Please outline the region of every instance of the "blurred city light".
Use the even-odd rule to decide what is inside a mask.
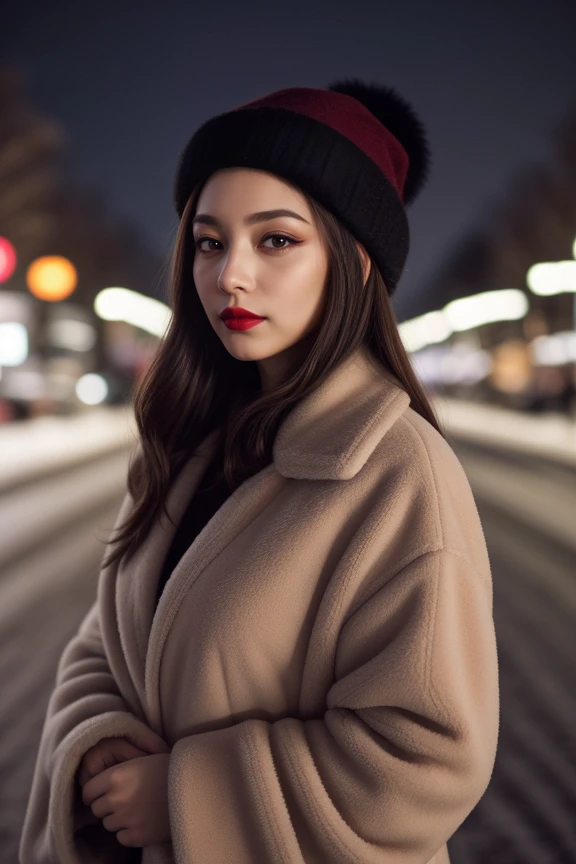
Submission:
[[[492,358],[489,352],[461,343],[453,346],[452,351],[444,357],[440,369],[441,375],[439,380],[443,383],[464,384],[470,385],[482,380],[490,373],[492,366]]]
[[[528,300],[524,292],[517,289],[503,289],[484,292],[471,296],[457,299],[447,304],[443,310],[453,330],[459,332],[473,329],[483,324],[499,321],[520,319],[525,315],[529,307]]]
[[[479,348],[474,344],[461,342],[452,346],[448,345],[428,347],[414,354],[411,358],[416,372],[425,384],[429,386],[434,386],[438,384],[459,384],[472,385],[482,380],[490,373],[492,366],[492,358],[489,352]]]
[[[93,373],[87,373],[78,379],[75,390],[78,399],[86,405],[96,405],[102,403],[106,398],[109,392],[107,382],[101,375]]]
[[[528,300],[524,292],[518,289],[502,289],[484,292],[452,301],[441,310],[431,312],[399,324],[400,335],[407,351],[413,353],[433,344],[443,342],[455,332],[461,332],[474,329],[483,324],[508,320],[517,320],[523,318],[529,307]]]
[[[60,318],[49,322],[47,326],[47,335],[52,345],[56,347],[76,351],[88,351],[95,346],[97,335],[95,328],[87,322],[72,319]]]
[[[73,264],[67,259],[61,256],[44,256],[33,261],[29,266],[26,273],[26,282],[31,293],[39,299],[47,301],[58,301],[66,298],[73,292],[77,284],[77,271]]]
[[[45,377],[42,371],[37,368],[13,368],[9,376],[7,375],[3,378],[2,385],[2,393],[5,398],[14,398],[22,400],[29,400],[38,399],[44,397],[46,392]]]
[[[576,332],[572,331],[562,331],[554,334],[536,337],[530,344],[533,362],[537,365],[560,365],[570,362],[576,362]]]
[[[490,374],[492,384],[501,392],[512,393],[522,393],[529,385],[532,374],[530,352],[529,348],[523,339],[509,339],[493,347],[492,352],[492,366]]]
[[[9,290],[0,290],[0,321],[9,322],[18,321],[28,327],[32,326],[34,315],[33,307],[35,302],[29,293],[23,291]]]
[[[163,337],[166,331],[172,314],[170,308],[162,302],[126,288],[118,287],[109,287],[99,292],[94,301],[94,310],[99,317],[105,320],[125,322],[141,329],[155,336]]]
[[[415,352],[431,344],[443,342],[452,334],[453,330],[443,311],[433,311],[399,324],[399,330],[404,344],[408,352]]]
[[[529,268],[526,278],[527,284],[534,294],[541,296],[547,296],[567,292],[576,292],[576,261],[563,261],[538,263]]]
[[[8,280],[16,268],[16,253],[13,245],[9,240],[4,237],[0,237],[0,283]]]
[[[28,342],[28,332],[26,327],[20,322],[9,321],[7,322],[0,322],[0,366],[17,366],[23,363],[27,358],[29,349]]]

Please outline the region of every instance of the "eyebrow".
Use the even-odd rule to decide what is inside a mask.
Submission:
[[[295,218],[310,224],[306,219],[297,213],[288,209],[275,209],[273,210],[261,211],[249,215],[243,220],[245,225],[250,225],[266,221],[283,216]],[[198,223],[211,224],[209,225],[219,226],[220,222],[217,218],[209,214],[201,213],[194,216],[192,222],[192,226]]]

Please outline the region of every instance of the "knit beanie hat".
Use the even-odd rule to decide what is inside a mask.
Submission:
[[[327,89],[296,87],[276,91],[209,119],[193,135],[179,155],[174,185],[175,206],[180,218],[196,184],[203,183],[218,169],[236,167],[259,169],[276,174],[299,187],[336,216],[364,246],[380,270],[390,296],[394,293],[409,251],[409,228],[405,210],[424,186],[429,173],[430,157],[424,127],[407,101],[391,88],[375,83],[367,84],[355,78],[333,82]]]

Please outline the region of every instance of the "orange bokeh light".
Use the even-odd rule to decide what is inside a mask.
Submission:
[[[65,299],[75,290],[77,283],[77,270],[69,260],[61,256],[44,256],[33,261],[27,269],[26,279],[29,290],[37,298],[48,301],[57,301]]]

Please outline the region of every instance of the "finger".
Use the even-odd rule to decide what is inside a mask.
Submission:
[[[82,764],[84,771],[84,776],[88,775],[86,779],[89,779],[104,770],[105,768],[110,767],[106,760],[104,750],[100,745],[96,745],[85,753],[82,760]]]
[[[107,792],[109,788],[110,777],[109,773],[111,769],[107,769],[87,781],[82,790],[82,799],[85,804],[90,806],[94,800]]]
[[[169,752],[170,749],[167,744],[161,740],[153,742],[152,746],[148,746],[144,748],[134,744],[127,739],[123,739],[125,743],[136,750],[138,750],[144,755],[155,755],[162,753]]]
[[[102,823],[104,827],[107,831],[114,832],[121,830],[126,829],[126,821],[124,817],[117,812],[113,812],[103,818]]]
[[[93,774],[126,760],[148,754],[147,752],[136,746],[130,741],[123,737],[102,739],[97,746],[98,750],[94,755],[94,758],[99,760],[99,764],[94,766],[90,765]]]
[[[77,774],[78,782],[82,788],[86,782],[91,779],[91,775],[86,767],[84,762],[82,762],[78,770]]]
[[[102,771],[92,771],[85,765],[79,770],[78,777],[78,781],[82,789],[88,781],[97,776]]]
[[[99,771],[117,764],[123,761],[127,758],[127,754],[132,746],[129,741],[121,737],[104,739],[99,743],[97,756],[102,763],[98,767]]]
[[[88,758],[84,757],[79,768],[78,775],[78,779],[81,786],[83,786],[92,778],[101,773],[109,767],[102,758],[98,757],[94,754],[90,754]]]
[[[118,831],[116,835],[117,840],[121,845],[129,847],[138,847],[142,845],[139,841],[140,839],[131,828]]]
[[[147,753],[131,744],[126,738],[109,739],[103,739],[87,751],[83,757],[79,771],[78,779],[81,787],[93,777],[110,767],[127,760],[147,755]]]
[[[91,805],[92,813],[98,818],[102,818],[111,814],[114,812],[114,808],[111,803],[107,794],[105,794],[94,800]]]
[[[82,786],[92,778],[105,769],[106,767],[101,759],[94,753],[87,751],[81,761],[77,772],[78,782]]]
[[[141,756],[148,755],[148,753],[134,745],[129,741],[125,739],[118,739],[113,751],[116,758],[120,761],[136,758]]]

